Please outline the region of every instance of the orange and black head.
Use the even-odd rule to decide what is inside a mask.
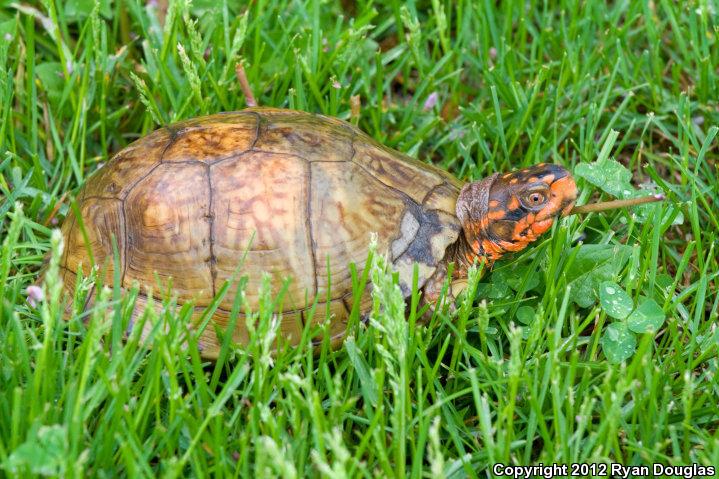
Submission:
[[[462,224],[466,239],[474,255],[485,257],[492,261],[501,257],[504,253],[522,250],[551,227],[556,217],[566,215],[572,208],[577,197],[577,190],[575,182],[570,173],[561,166],[544,163],[506,174],[495,174],[483,180],[465,185],[459,196],[457,204],[457,214]]]

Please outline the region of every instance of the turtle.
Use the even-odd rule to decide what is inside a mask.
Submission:
[[[134,322],[148,304],[150,288],[171,279],[178,304],[192,302],[193,318],[198,318],[212,302],[223,283],[237,273],[246,277],[246,303],[256,309],[263,275],[269,275],[271,294],[283,296],[275,312],[280,319],[279,334],[290,344],[297,344],[308,321],[317,322],[330,315],[329,335],[333,344],[341,343],[353,303],[352,265],[361,272],[368,257],[370,234],[375,233],[377,250],[386,254],[406,298],[411,294],[414,267],[424,302],[436,303],[445,282],[460,282],[477,260],[490,265],[506,253],[522,250],[550,228],[556,218],[569,213],[578,195],[573,176],[561,165],[542,163],[507,173],[495,173],[479,181],[465,183],[440,168],[384,146],[352,124],[329,116],[285,109],[257,107],[191,119],[160,128],[123,149],[89,177],[76,196],[81,223],[71,211],[61,226],[65,247],[59,263],[65,286],[71,292],[79,272],[87,276],[91,264],[99,265],[104,284],[111,284],[116,274],[123,291],[141,285],[132,315]],[[235,280],[211,317],[214,324],[205,328],[198,339],[202,357],[216,358],[221,345],[216,333],[227,326],[238,286]],[[249,334],[244,321],[239,320],[231,338],[240,345],[248,343]],[[358,300],[361,314],[369,311],[372,299],[367,293]],[[85,308],[92,306],[95,290],[89,293]]]

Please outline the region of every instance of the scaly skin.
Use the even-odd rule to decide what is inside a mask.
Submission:
[[[495,174],[483,180],[466,184],[460,193],[456,206],[457,216],[461,220],[463,231],[456,243],[448,248],[445,257],[435,273],[425,284],[424,295],[426,302],[436,302],[441,293],[450,263],[454,264],[452,283],[457,284],[467,277],[468,270],[471,264],[485,262],[485,267],[489,267],[506,253],[521,251],[550,228],[556,218],[567,214],[572,208],[577,196],[576,184],[568,171],[558,165],[548,164],[540,164],[503,175]],[[448,295],[453,296],[451,283]]]

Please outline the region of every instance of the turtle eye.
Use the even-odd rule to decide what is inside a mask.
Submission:
[[[543,205],[546,201],[546,196],[542,192],[536,191],[531,191],[524,196],[524,201],[525,205],[531,208],[535,208]]]

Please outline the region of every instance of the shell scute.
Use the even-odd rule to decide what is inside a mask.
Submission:
[[[399,154],[373,142],[356,140],[354,144],[355,153],[352,161],[360,166],[387,186],[401,191],[408,195],[416,204],[421,204],[428,191],[443,182],[443,178],[424,168],[419,167],[410,161],[410,158],[403,155],[398,159]]]
[[[454,186],[454,184],[443,182],[442,183],[431,189],[421,203],[424,209],[438,211],[454,217],[456,213],[456,201],[461,189]]]
[[[102,198],[96,198],[79,204],[79,210],[84,228],[85,235],[73,213],[67,222],[68,227],[63,226],[62,232],[66,240],[65,251],[65,258],[61,265],[74,275],[80,269],[85,277],[89,275],[92,261],[100,268],[99,273],[104,285],[112,285],[113,281],[114,262],[113,237],[117,244],[120,268],[124,262],[125,227],[121,201],[116,199]],[[88,252],[93,253],[91,258]]]
[[[163,155],[163,162],[178,162],[197,161],[205,163],[213,163],[228,158],[240,155],[251,149],[256,140],[259,123],[259,116],[251,113],[233,113],[235,114],[215,115],[180,124],[176,128],[173,140]]]
[[[172,140],[171,132],[163,128],[156,131],[141,139],[134,142],[111,158],[109,162],[99,169],[88,179],[81,193],[81,198],[91,197],[124,199],[136,184],[140,181],[160,163],[163,153]]]
[[[359,134],[354,141],[355,156],[352,161],[377,180],[382,188],[394,190],[405,197],[405,209],[399,212],[377,212],[378,216],[385,215],[393,217],[393,222],[383,234],[389,234],[391,259],[399,274],[401,286],[405,294],[410,294],[414,264],[419,265],[418,287],[421,288],[443,260],[446,248],[457,240],[462,227],[454,212],[461,183],[451,175],[438,168],[397,152],[377,143],[365,134]]]
[[[272,295],[284,290],[286,278],[292,278],[285,293],[283,309],[303,308],[314,293],[314,270],[307,217],[308,197],[308,163],[298,157],[258,152],[251,152],[243,157],[226,161],[211,167],[213,194],[212,204],[214,247],[219,282],[229,278],[236,272],[249,277],[245,295],[252,303],[257,301],[263,274],[271,274]],[[229,309],[232,304],[236,286],[235,282],[221,305]]]
[[[377,233],[378,251],[387,251],[390,247],[390,242],[395,233],[398,222],[407,207],[407,197],[400,192],[382,185],[378,180],[354,163],[311,163],[311,198],[310,217],[315,254],[315,263],[318,293],[322,299],[326,296],[329,282],[332,290],[330,296],[334,298],[352,290],[350,263],[355,263],[361,272],[367,258],[371,232]]]
[[[207,305],[211,301],[214,291],[211,266],[212,256],[210,241],[209,203],[210,199],[207,168],[200,164],[162,164],[136,186],[129,194],[124,204],[127,236],[126,268],[122,285],[129,288],[134,280],[143,284],[155,286],[155,273],[162,282],[156,287],[165,289],[171,277],[174,290],[182,301],[195,300],[197,305]]]
[[[300,115],[281,113],[274,110],[263,110],[257,110],[261,117],[261,123],[258,138],[254,146],[255,150],[298,156],[308,161],[343,162],[352,159],[352,138],[354,134],[351,130],[333,122],[329,122],[321,117],[309,114]]]

